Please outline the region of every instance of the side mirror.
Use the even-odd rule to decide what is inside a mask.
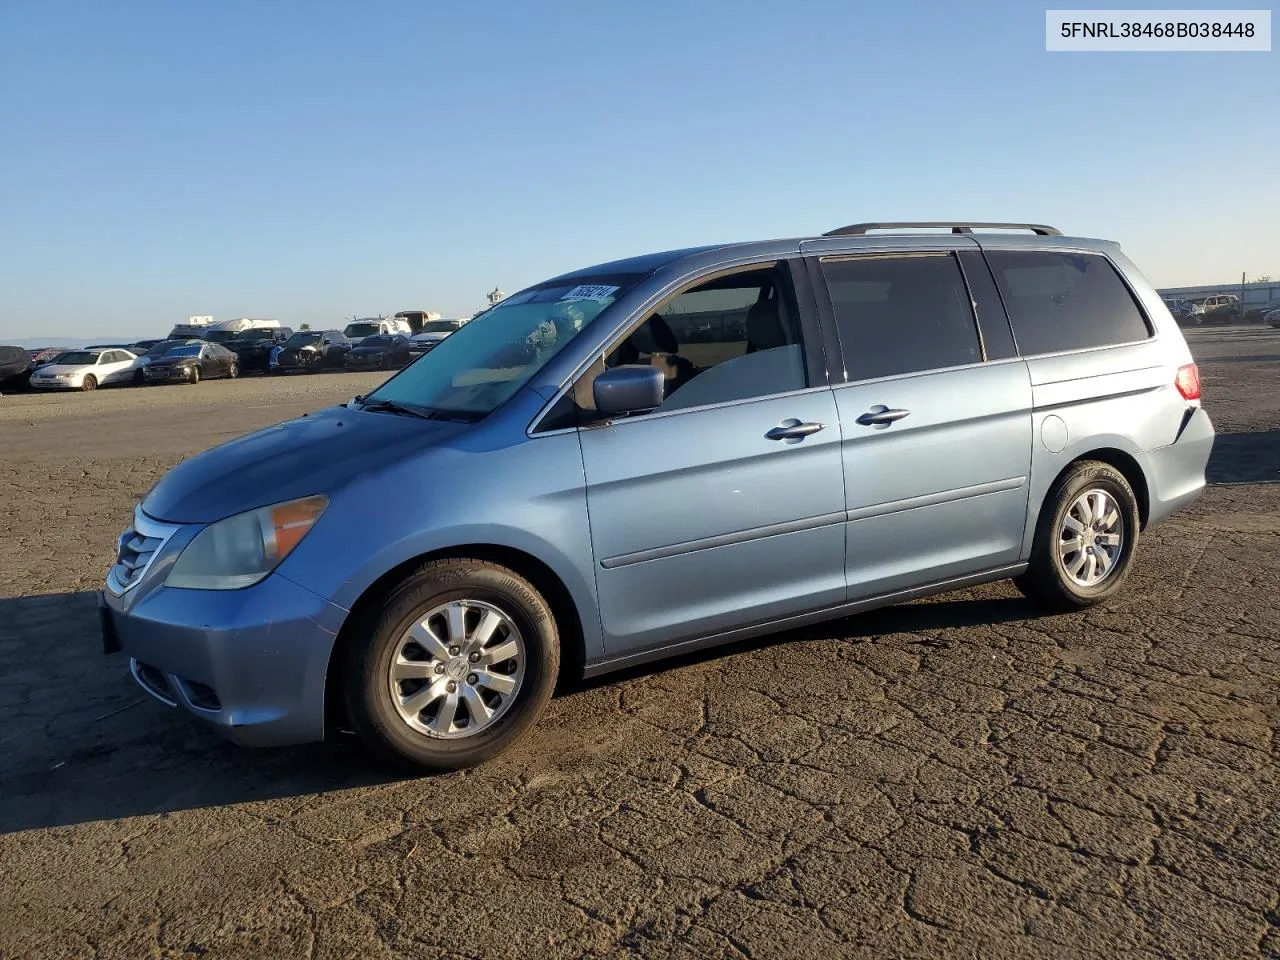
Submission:
[[[593,396],[598,412],[606,415],[649,411],[658,408],[664,400],[665,376],[660,369],[647,365],[623,365],[606,370],[595,379],[593,385]]]

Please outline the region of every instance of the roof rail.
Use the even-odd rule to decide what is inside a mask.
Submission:
[[[949,228],[952,234],[971,234],[974,228],[985,229],[1017,229],[1028,230],[1039,236],[1062,236],[1061,231],[1055,227],[1044,225],[1020,223],[976,222],[939,222],[904,222],[862,223],[845,226],[822,234],[827,237],[864,235],[873,230],[885,230],[927,228]]]

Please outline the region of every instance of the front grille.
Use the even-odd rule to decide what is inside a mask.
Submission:
[[[177,528],[173,525],[159,523],[146,516],[139,507],[135,508],[133,525],[120,537],[116,561],[107,577],[108,588],[116,595],[122,594],[140,582],[158,552]]]

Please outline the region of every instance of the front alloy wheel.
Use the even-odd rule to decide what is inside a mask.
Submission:
[[[517,572],[492,562],[453,557],[424,564],[353,624],[343,652],[341,672],[348,717],[365,744],[385,757],[425,768],[454,769],[479,763],[505,750],[530,728],[549,701],[559,670],[559,637],[554,615],[540,592]]]
[[[479,601],[459,600],[436,607],[410,626],[400,638],[400,648],[390,665],[389,678],[393,702],[402,720],[412,729],[425,735],[447,739],[473,736],[499,720],[515,701],[523,678],[525,657],[522,636],[511,618],[496,606]]]

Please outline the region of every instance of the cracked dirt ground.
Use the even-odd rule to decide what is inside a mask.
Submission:
[[[1280,957],[1280,796],[1275,765],[1280,615],[1280,331],[1231,329],[1191,333],[1220,438],[1209,473],[1215,483],[1192,509],[1143,537],[1134,579],[1111,606],[1079,615],[1042,617],[1007,585],[992,585],[772,638],[579,688],[556,699],[536,731],[502,760],[462,774],[395,780],[347,744],[265,752],[244,751],[139,694],[120,659],[99,653],[92,596],[135,499],[174,461],[227,436],[363,391],[370,381],[343,376],[0,400],[0,957],[541,957],[643,953],[667,956]]]

